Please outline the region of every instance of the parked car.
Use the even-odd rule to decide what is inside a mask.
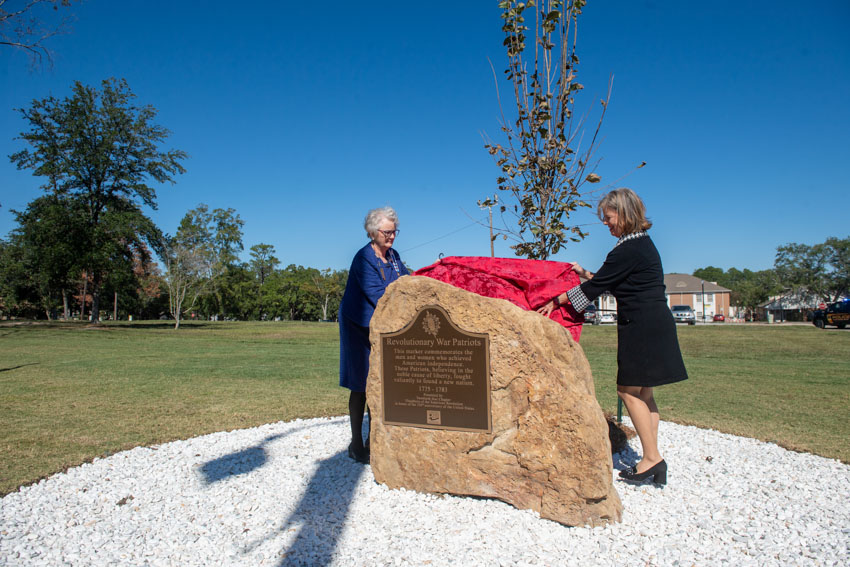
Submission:
[[[715,314],[713,318],[713,321],[716,322],[725,322],[725,316],[722,314]]]
[[[674,319],[677,323],[686,323],[689,325],[695,325],[696,317],[694,310],[689,305],[672,305],[671,309]]]
[[[593,303],[587,306],[584,312],[584,322],[589,323],[594,325],[599,324],[597,308]]]
[[[615,314],[610,312],[603,312],[598,316],[599,324],[615,324],[617,319]]]
[[[822,329],[827,325],[833,325],[841,329],[845,328],[850,321],[850,299],[828,305],[826,309],[814,311],[812,319],[814,325]]]

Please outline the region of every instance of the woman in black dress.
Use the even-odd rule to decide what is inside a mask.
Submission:
[[[618,241],[599,270],[594,274],[573,262],[573,271],[587,280],[537,309],[547,317],[555,307],[569,301],[579,314],[595,299],[605,291],[611,292],[617,300],[618,316],[617,388],[639,437],[643,450],[643,458],[637,465],[620,473],[623,480],[639,482],[651,478],[657,484],[666,484],[667,466],[659,451],[657,442],[659,414],[653,395],[653,387],[685,380],[687,375],[679,347],[675,324],[666,299],[662,263],[657,250],[646,232],[653,224],[645,217],[645,205],[631,189],[623,188],[609,192],[598,204],[599,217]]]

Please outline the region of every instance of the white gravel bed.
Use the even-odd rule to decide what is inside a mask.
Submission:
[[[74,468],[8,495],[0,500],[0,565],[342,565],[577,565],[753,566],[850,565],[850,467],[835,460],[785,450],[775,445],[667,422],[660,424],[660,446],[670,468],[667,488],[615,482],[624,506],[623,522],[603,527],[567,527],[495,500],[422,494],[376,485],[369,466],[356,464],[345,455],[349,436],[347,416],[276,423],[123,452]],[[615,472],[635,462],[639,445],[635,439],[631,448],[615,457]]]

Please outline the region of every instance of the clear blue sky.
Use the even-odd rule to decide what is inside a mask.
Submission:
[[[161,229],[172,234],[186,211],[200,204],[236,210],[244,220],[245,259],[254,243],[272,244],[281,263],[346,269],[355,251],[366,241],[361,222],[368,209],[389,203],[399,211],[402,231],[395,245],[411,268],[423,267],[443,255],[489,255],[488,230],[469,220],[487,218],[475,202],[494,192],[498,170],[484,149],[481,133],[499,134],[499,112],[489,58],[500,74],[505,65],[497,0],[444,3],[404,2],[197,2],[150,0],[88,0],[74,9],[77,19],[70,34],[49,41],[56,60],[52,69],[31,70],[23,53],[0,47],[0,236],[15,227],[10,209],[21,209],[40,193],[41,179],[17,170],[5,157],[24,146],[13,138],[28,127],[16,109],[49,95],[66,97],[74,80],[95,86],[108,77],[125,77],[139,102],[157,107],[159,123],[173,131],[166,146],[188,151],[187,173],[158,190],[159,210],[148,211]],[[579,79],[585,86],[576,108],[586,112],[604,95],[609,75],[614,75],[614,92],[604,124],[598,173],[610,184],[645,160],[647,165],[620,182],[642,195],[655,226],[651,231],[668,272],[686,272],[706,266],[764,269],[772,267],[777,246],[790,242],[813,244],[850,233],[850,2],[844,0],[722,2],[590,0],[579,22]],[[553,258],[598,268],[614,240],[588,209],[573,217],[577,224],[589,224],[590,237]],[[496,255],[511,256],[508,246],[499,243]]]

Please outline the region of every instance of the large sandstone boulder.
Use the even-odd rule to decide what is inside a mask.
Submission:
[[[392,283],[379,303],[371,322],[372,349],[367,395],[371,413],[371,465],[375,480],[392,488],[402,487],[422,492],[480,496],[500,499],[519,508],[536,510],[543,517],[568,525],[598,525],[621,520],[622,505],[612,483],[612,459],[606,419],[596,400],[590,368],[582,350],[565,328],[533,312],[528,312],[504,300],[483,297],[425,277],[410,276]],[[431,305],[441,306],[458,328],[470,333],[489,334],[491,432],[450,430],[385,424],[383,417],[381,333],[397,333],[413,320],[421,308]]]

